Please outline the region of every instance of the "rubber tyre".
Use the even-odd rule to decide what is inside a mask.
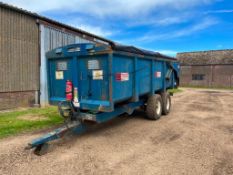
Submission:
[[[161,94],[162,98],[162,114],[164,115],[168,115],[170,113],[171,109],[171,97],[169,93],[167,92]]]
[[[161,117],[162,111],[162,99],[160,95],[158,94],[156,94],[148,98],[147,102],[146,111],[147,117],[152,120],[157,120]]]

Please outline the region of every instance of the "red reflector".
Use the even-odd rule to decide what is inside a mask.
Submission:
[[[128,81],[129,79],[129,73],[116,73],[115,76],[116,80],[119,81]]]

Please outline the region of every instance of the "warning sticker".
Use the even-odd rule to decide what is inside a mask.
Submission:
[[[89,60],[88,63],[88,69],[100,69],[99,62],[98,60]]]
[[[93,80],[103,80],[103,70],[93,70],[92,74],[93,78]]]
[[[161,78],[161,72],[155,72],[155,77],[157,78]]]
[[[56,69],[57,67],[57,71],[63,71],[67,70],[67,62],[63,61],[59,61],[59,63],[58,61],[56,67],[57,65]]]
[[[57,80],[63,80],[64,79],[64,75],[63,71],[56,71],[55,76]]]
[[[119,81],[128,81],[129,79],[129,73],[116,73],[116,80]]]

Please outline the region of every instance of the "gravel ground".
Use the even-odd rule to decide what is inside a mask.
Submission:
[[[0,141],[0,175],[15,174],[20,175],[31,174],[36,175],[47,174],[51,175],[56,174],[98,174],[102,175],[107,174],[179,174],[191,174],[195,175],[199,174],[228,175],[233,175],[233,92],[229,91],[223,91],[184,89],[184,91],[174,95],[172,112],[167,116],[163,117],[157,121],[152,121],[144,119],[144,113],[139,111],[130,117],[125,116],[119,117],[110,122],[100,125],[96,128],[80,136],[69,136],[62,140],[54,142],[50,144],[49,153],[43,156],[35,156],[32,151],[24,150],[25,145],[32,139],[43,133],[43,132],[20,135],[21,136],[7,138]]]

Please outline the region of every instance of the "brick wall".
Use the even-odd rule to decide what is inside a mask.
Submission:
[[[232,49],[230,50],[215,50],[209,51],[191,52],[179,53],[177,54],[177,58],[180,62],[181,66],[181,71],[180,84],[183,86],[195,86],[218,87],[233,87],[233,51]],[[204,75],[204,79],[202,80],[193,80],[193,75],[196,75]]]
[[[25,92],[8,92],[0,93],[0,110],[11,109],[11,108],[24,107],[33,106],[33,105],[35,102],[35,91],[27,91]]]

